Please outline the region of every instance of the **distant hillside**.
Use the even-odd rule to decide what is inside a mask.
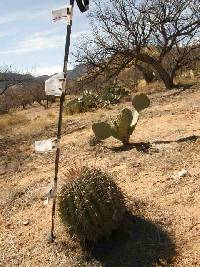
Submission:
[[[1,82],[0,80],[0,94],[2,94],[6,87],[7,83],[5,82]]]
[[[72,70],[69,70],[68,73],[68,78],[71,80],[77,80],[77,78],[78,78],[87,72],[87,67],[85,65],[81,64],[77,66]]]
[[[45,75],[40,76],[36,77],[37,80],[45,81],[51,77],[52,76]]]
[[[86,73],[87,69],[85,65],[81,64],[77,66],[72,70],[68,70],[68,76],[69,80],[76,80],[85,73]],[[44,75],[36,77],[38,79],[44,81],[51,77],[52,75],[51,76],[47,75]]]
[[[52,76],[44,75],[36,77],[35,77],[30,74],[20,74],[12,72],[4,72],[0,73],[0,94],[2,94],[5,90],[8,87],[14,84],[27,81],[32,81],[37,80],[44,81],[51,77]],[[75,80],[84,74],[87,70],[86,66],[82,64],[80,65],[79,65],[72,70],[69,70],[68,72],[68,76],[69,80]]]
[[[0,94],[2,94],[5,90],[5,89],[14,84],[20,83],[26,81],[34,80],[35,78],[30,74],[20,74],[12,72],[1,72],[0,75]]]

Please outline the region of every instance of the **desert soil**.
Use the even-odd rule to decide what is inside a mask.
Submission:
[[[46,154],[36,154],[32,146],[35,140],[40,140],[54,137],[56,129],[55,124],[57,113],[55,106],[47,110],[37,106],[15,113],[28,118],[26,122],[0,131],[0,180],[1,184],[0,201],[0,266],[12,267],[18,266],[44,267],[48,266],[83,267],[135,267],[166,266],[185,267],[200,266],[200,98],[200,92],[198,88],[182,91],[173,90],[149,95],[151,102],[151,107],[142,112],[138,126],[131,138],[131,146],[125,149],[121,146],[120,142],[111,138],[102,143],[95,146],[91,144],[92,132],[91,128],[92,122],[110,120],[118,113],[121,108],[131,106],[129,102],[83,114],[64,117],[60,177],[60,185],[65,181],[67,169],[75,163],[99,166],[110,173],[129,197],[128,205],[134,215],[132,224],[127,227],[127,231],[114,233],[110,240],[104,240],[95,246],[89,256],[82,251],[76,239],[71,237],[59,221],[58,213],[56,219],[56,241],[52,244],[46,243],[46,237],[50,229],[51,217],[51,201],[48,206],[44,206],[44,197],[52,183],[54,170],[54,153]],[[187,171],[185,176],[181,177],[177,175],[183,168]]]

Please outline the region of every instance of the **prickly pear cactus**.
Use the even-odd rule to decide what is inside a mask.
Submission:
[[[59,202],[59,211],[62,222],[69,227],[71,233],[77,236],[81,242],[90,241],[96,241],[102,237],[110,235],[112,230],[117,228],[123,219],[125,208],[125,198],[120,189],[113,180],[110,175],[97,168],[81,167],[79,171],[76,170],[75,177],[72,179],[66,179],[69,181],[62,188],[58,198]],[[68,173],[73,174],[73,171]]]
[[[127,108],[123,109],[114,122],[112,126],[107,123],[103,122],[93,124],[92,128],[94,133],[97,140],[103,140],[112,136],[117,139],[121,141],[125,145],[129,144],[129,140],[137,124],[139,117],[139,111],[140,111],[146,108],[150,105],[150,101],[148,97],[144,94],[139,94],[141,95],[136,95],[133,100],[132,103],[135,109],[132,112],[131,110]]]
[[[148,107],[149,107],[150,103],[150,101],[146,94],[142,94],[144,93],[137,95],[133,98],[132,103],[132,104],[137,111],[139,112],[144,109]]]
[[[68,102],[65,106],[65,111],[68,115],[72,115],[78,113],[86,112],[92,108],[97,107],[98,101],[98,97],[97,95],[93,93],[88,91],[84,91],[82,97],[78,98],[76,98]]]
[[[111,135],[112,137],[112,131],[111,127],[108,123],[104,122],[98,122],[100,123],[95,123],[92,125],[92,129],[94,133],[97,140],[104,140],[110,137]]]
[[[117,120],[114,121],[114,125],[112,127],[112,136],[121,141],[125,145],[129,144],[129,140],[136,126],[139,116],[138,112],[136,111],[131,111],[130,109],[124,108],[126,109],[123,109],[119,115],[118,114]]]
[[[86,91],[83,92],[83,95],[81,99],[83,103],[83,110],[84,112],[87,111],[92,108],[97,107],[98,103],[98,95],[95,94],[91,92],[86,90]]]
[[[101,101],[106,103],[115,104],[119,102],[121,98],[122,98],[128,95],[130,93],[123,88],[118,85],[114,84],[116,85],[110,85],[106,86],[102,92],[101,91],[100,97]]]
[[[112,126],[107,123],[103,122],[95,123],[92,126],[93,131],[97,140],[104,140],[112,136],[113,137],[119,140],[126,146],[129,142],[130,135],[132,134],[137,124],[139,116],[138,112],[136,110],[132,111],[130,109],[124,108],[126,109],[123,109],[114,122]]]

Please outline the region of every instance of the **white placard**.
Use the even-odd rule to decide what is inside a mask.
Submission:
[[[53,149],[53,143],[51,139],[47,140],[39,141],[35,141],[35,152],[41,153],[48,152],[52,151]]]
[[[47,193],[45,197],[46,197],[45,202],[44,200],[44,205],[47,206],[50,200],[54,198],[55,194],[55,190],[54,187],[50,187],[52,188],[49,188]]]
[[[61,96],[62,94],[62,88],[64,76],[64,73],[58,73],[60,74],[56,74],[52,76],[52,77],[45,81],[45,91],[46,95]]]
[[[67,22],[69,25],[72,19],[72,6],[70,5],[68,6],[65,8],[64,8],[57,10],[53,10],[52,12],[52,16],[53,22],[61,21],[62,20],[67,21]]]

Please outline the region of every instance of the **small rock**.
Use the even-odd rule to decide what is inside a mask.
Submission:
[[[24,221],[23,224],[25,226],[29,225],[29,221],[27,220],[28,221]]]
[[[188,175],[188,171],[184,169],[183,169],[177,173],[177,177],[180,177],[178,178],[182,177],[186,177]]]

